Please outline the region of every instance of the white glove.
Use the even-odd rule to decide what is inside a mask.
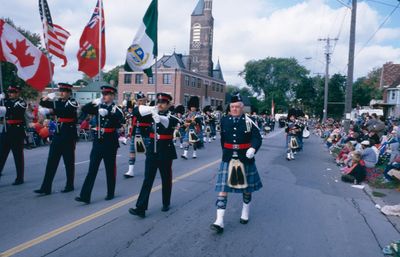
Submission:
[[[160,123],[161,121],[160,115],[157,113],[153,112],[152,115],[152,117],[155,123]]]
[[[56,97],[56,93],[49,93],[47,96],[48,99],[50,100],[54,100]]]
[[[99,98],[92,101],[93,106],[94,105],[97,106],[101,104],[102,102],[102,98]]]
[[[0,95],[0,101],[6,98],[5,97],[5,96],[2,92]]]
[[[39,113],[43,116],[48,116],[46,115],[50,114],[50,109],[46,108],[40,106],[38,110]]]
[[[255,155],[256,150],[253,148],[249,148],[246,153],[246,157],[249,159],[253,159]]]
[[[0,107],[0,115],[1,119],[3,117],[5,117],[7,109],[5,108],[7,107],[1,106]]]
[[[103,108],[100,108],[99,111],[100,116],[104,117],[108,115],[108,110]]]
[[[158,107],[156,106],[150,106],[140,105],[139,108],[139,112],[141,116],[145,116],[153,114],[153,112],[157,112],[158,114]]]

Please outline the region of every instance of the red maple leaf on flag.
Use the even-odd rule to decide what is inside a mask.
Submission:
[[[11,54],[15,56],[18,60],[20,64],[21,67],[25,67],[33,65],[34,63],[35,58],[29,53],[27,55],[26,51],[29,47],[26,43],[26,39],[24,39],[20,41],[17,40],[16,43],[16,47],[13,46],[15,45],[11,42],[6,42],[8,47],[11,49]]]

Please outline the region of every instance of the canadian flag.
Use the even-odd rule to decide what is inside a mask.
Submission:
[[[29,85],[39,91],[41,91],[51,82],[54,66],[46,56],[26,38],[13,27],[7,23],[2,19],[0,19],[0,61],[3,61],[11,63],[15,65],[17,69],[17,75]]]

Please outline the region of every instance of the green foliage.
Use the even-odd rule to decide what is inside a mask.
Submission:
[[[265,110],[270,110],[272,101],[275,102],[277,112],[283,111],[287,111],[289,105],[296,103],[296,87],[304,81],[309,73],[307,69],[299,64],[295,58],[282,58],[268,57],[267,59],[246,62],[244,70],[240,74],[255,93],[265,98],[260,109]]]
[[[18,78],[17,74],[17,70],[14,64],[2,62],[0,67],[2,72],[3,78],[3,85],[5,90],[9,85],[20,85],[22,88],[22,97],[25,99],[33,99],[38,98],[39,92],[27,85],[22,79]],[[33,33],[20,27],[15,26],[11,19],[7,18],[6,17],[5,21],[15,28],[37,47],[41,48],[40,47],[41,38],[39,34]]]
[[[379,87],[381,75],[381,69],[375,69],[369,73],[366,77],[362,77],[357,80],[353,85],[353,107],[360,106],[368,106],[372,99],[382,99],[382,91]]]
[[[117,66],[111,70],[107,72],[103,75],[103,80],[107,82],[108,83],[113,80],[115,84],[113,85],[116,87],[118,87],[118,82],[119,75],[118,77],[119,71],[122,67],[123,69],[123,65],[118,65],[120,66]]]

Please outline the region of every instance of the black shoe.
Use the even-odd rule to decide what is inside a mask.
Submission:
[[[129,179],[129,178],[133,178],[135,177],[130,175],[124,174],[124,178]]]
[[[249,220],[240,219],[240,223],[243,224],[248,224]]]
[[[87,200],[80,197],[76,197],[75,200],[75,201],[80,202],[87,203],[85,204],[90,204],[90,200]]]
[[[129,211],[130,214],[136,216],[143,218],[145,218],[145,212],[146,211],[135,208],[130,208]]]
[[[183,155],[180,157],[184,159],[187,160],[187,157]]]
[[[168,212],[170,210],[170,206],[169,205],[167,206],[163,206],[163,207],[161,211],[164,212]]]
[[[218,234],[222,234],[224,230],[224,228],[220,226],[215,224],[211,224],[210,228]]]
[[[11,184],[14,186],[24,184],[24,181],[22,180],[15,180],[15,182]]]
[[[34,194],[35,193],[42,195],[50,195],[51,193],[52,192],[45,191],[41,189],[37,189],[39,190],[34,190]]]
[[[66,187],[60,192],[62,193],[66,193],[74,191],[74,187]]]
[[[111,201],[110,200],[114,199],[114,196],[109,196],[105,197],[106,202],[107,201]]]

